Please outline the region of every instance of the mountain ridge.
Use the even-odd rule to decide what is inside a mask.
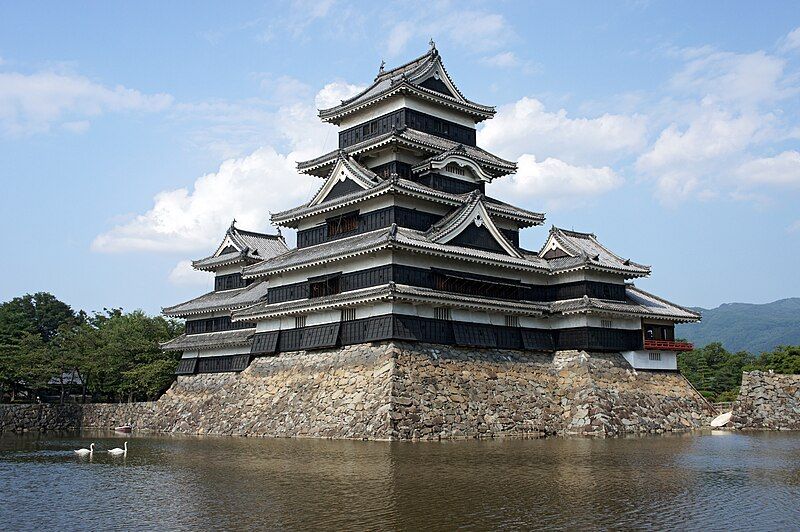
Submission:
[[[695,344],[699,348],[713,342],[721,342],[726,349],[733,352],[745,350],[755,354],[773,350],[780,345],[800,345],[800,297],[791,297],[764,304],[744,303],[725,303],[711,310],[693,306],[693,310],[700,312],[703,318],[701,322],[693,324],[681,324],[676,327],[676,337],[685,338]]]

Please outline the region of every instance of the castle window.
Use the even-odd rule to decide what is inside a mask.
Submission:
[[[519,321],[519,317],[517,316],[509,315],[505,315],[505,325],[511,327],[518,327],[520,326]]]
[[[305,315],[295,316],[295,328],[301,328],[306,326],[306,317]]]
[[[315,298],[322,297],[340,293],[340,274],[326,276],[309,281],[309,298]]]
[[[327,232],[329,237],[347,233],[357,230],[359,225],[359,220],[358,211],[343,214],[337,217],[331,218],[326,221],[327,227]]]
[[[661,353],[659,352],[649,352],[649,360],[652,361],[660,361],[661,359]]]
[[[451,320],[451,313],[449,308],[445,307],[434,307],[434,318],[440,320]]]
[[[341,310],[341,321],[352,321],[356,319],[356,309],[354,308],[346,308]]]
[[[362,128],[362,135],[366,137],[370,132],[370,128],[368,124],[365,124]]]
[[[613,327],[613,323],[612,320],[601,320],[601,327],[606,328],[611,328]]]

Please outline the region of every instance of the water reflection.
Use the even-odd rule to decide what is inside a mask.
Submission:
[[[568,439],[469,441],[438,443],[384,443],[206,437],[131,437],[128,456],[112,457],[104,450],[121,445],[121,440],[103,433],[78,436],[0,436],[0,521],[6,529],[147,528],[363,529],[612,528],[794,528],[800,521],[800,434],[702,434],[602,440]],[[73,449],[97,442],[92,459],[74,456]]]

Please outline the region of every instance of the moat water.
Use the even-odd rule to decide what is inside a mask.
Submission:
[[[400,443],[211,437],[130,436],[127,457],[111,457],[103,450],[123,445],[124,438],[101,432],[76,435],[0,435],[0,530],[215,529],[388,530],[636,528],[641,529],[800,529],[800,433],[702,433],[619,439],[558,438],[531,440],[462,441],[438,443]],[[78,458],[72,450],[96,442],[93,458]]]

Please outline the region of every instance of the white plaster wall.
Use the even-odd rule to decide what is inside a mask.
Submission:
[[[367,108],[353,113],[342,119],[339,126],[341,131],[399,109],[406,107],[435,116],[469,127],[475,128],[475,121],[468,116],[459,112],[436,106],[425,101],[403,95],[397,95]]]
[[[635,330],[641,329],[641,320],[638,318],[606,317],[594,315],[586,316],[588,326],[595,327],[603,327],[603,321],[612,321],[612,328],[618,329]]]
[[[221,267],[216,270],[216,275],[224,275],[237,273],[241,273],[242,269],[242,264],[232,265]]]
[[[633,368],[638,369],[665,370],[677,370],[677,353],[670,351],[627,351],[622,353],[625,359],[630,363]],[[652,361],[648,358],[651,352],[657,352],[661,354],[661,361]]]
[[[219,348],[204,350],[200,350],[184,351],[182,357],[183,358],[189,358],[221,356],[244,354],[250,353],[250,346],[239,346],[237,347]]]
[[[379,266],[391,263],[391,252],[388,250],[381,250],[381,251],[342,260],[334,261],[316,266],[312,268],[306,268],[270,275],[269,278],[270,288],[272,288],[307,280],[309,277],[313,277],[341,272],[346,273]]]

